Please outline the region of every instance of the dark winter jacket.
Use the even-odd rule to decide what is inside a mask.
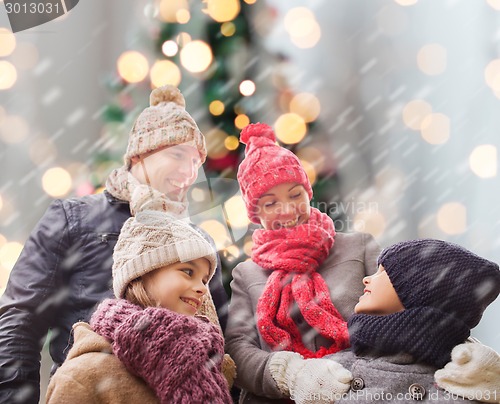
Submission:
[[[54,201],[30,235],[18,260],[12,271],[6,290],[0,301],[0,403],[38,403],[39,386],[40,353],[47,330],[51,330],[50,353],[54,363],[53,371],[62,364],[71,345],[70,332],[72,325],[79,321],[88,321],[92,312],[100,301],[113,295],[111,272],[113,249],[124,221],[130,217],[129,203],[117,199],[106,193],[70,199]],[[228,300],[222,285],[220,266],[210,284],[210,289],[224,329],[226,321],[225,310],[221,311]]]

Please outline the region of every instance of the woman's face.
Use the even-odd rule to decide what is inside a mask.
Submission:
[[[257,203],[256,210],[256,214],[265,230],[277,230],[283,228],[289,228],[308,222],[310,215],[310,209],[309,196],[302,184],[295,183],[283,183],[272,188],[260,197]]]
[[[378,270],[374,275],[368,276],[363,279],[363,283],[365,286],[364,293],[359,299],[359,301],[356,305],[354,311],[358,314],[365,314],[384,315],[399,312],[405,310],[383,266],[379,265]]]

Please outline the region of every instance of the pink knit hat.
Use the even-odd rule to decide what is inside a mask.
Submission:
[[[297,156],[289,150],[277,145],[275,135],[271,127],[265,124],[259,123],[245,126],[240,135],[240,141],[247,145],[245,152],[246,156],[239,166],[237,177],[246,207],[249,219],[255,223],[261,223],[256,215],[256,208],[258,200],[262,195],[275,186],[285,183],[298,183],[303,185],[311,200],[313,191],[308,177]]]

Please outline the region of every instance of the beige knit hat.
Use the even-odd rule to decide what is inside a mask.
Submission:
[[[129,218],[124,224],[113,253],[113,287],[116,298],[123,298],[127,287],[130,282],[158,268],[178,262],[185,262],[204,257],[210,262],[210,278],[214,274],[217,264],[217,258],[215,250],[199,231],[194,228],[187,222],[179,219],[168,213],[148,210],[139,213],[134,217]]]
[[[127,150],[124,157],[126,167],[130,168],[132,158],[138,156],[169,146],[181,144],[190,144],[198,149],[202,163],[204,162],[207,155],[204,135],[200,131],[196,123],[190,115],[185,109],[185,101],[183,95],[175,86],[167,85],[153,90],[150,96],[150,107],[144,109],[137,119],[129,135],[129,140]]]

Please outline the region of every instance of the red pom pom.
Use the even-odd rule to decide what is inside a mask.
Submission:
[[[273,130],[269,125],[261,123],[257,123],[255,124],[250,124],[245,127],[242,131],[240,135],[240,141],[245,144],[248,144],[258,138],[263,139],[270,139],[273,143],[277,140]]]

